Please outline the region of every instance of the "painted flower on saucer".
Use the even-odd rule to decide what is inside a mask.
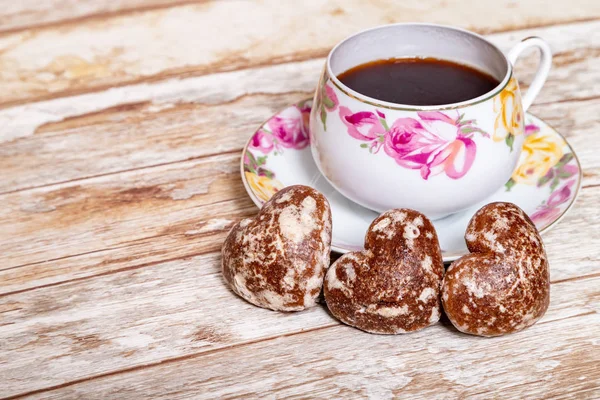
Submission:
[[[534,124],[530,124],[525,127],[525,140],[519,162],[509,181],[505,185],[506,191],[510,191],[516,184],[535,185],[540,188],[549,184],[552,193],[559,185],[563,181],[571,178],[579,173],[579,168],[572,152],[562,137],[558,136],[551,130],[542,131],[538,125]]]
[[[302,101],[271,118],[251,137],[248,148],[264,154],[256,155],[249,151],[244,152],[244,173],[247,183],[260,200],[265,202],[279,190],[285,186],[277,180],[274,172],[266,167],[268,157],[282,155],[285,149],[302,150],[309,145],[308,121],[311,109],[309,101]]]

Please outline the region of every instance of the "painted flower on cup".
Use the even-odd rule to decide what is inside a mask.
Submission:
[[[522,108],[520,94],[516,78],[511,78],[506,87],[494,99],[494,111],[500,114],[495,119],[493,141],[505,141],[512,151],[515,137],[523,133],[524,114]]]
[[[576,180],[570,180],[558,190],[553,191],[548,200],[537,207],[537,211],[530,216],[531,220],[535,223],[538,228],[546,226],[549,222],[554,221],[559,217],[562,211],[561,206],[567,202],[568,202],[572,195],[572,187]]]
[[[287,110],[271,119],[257,131],[251,139],[250,147],[259,150],[264,154],[268,154],[275,149],[275,154],[282,153],[284,148],[302,149],[309,145],[309,138],[308,125],[305,120],[311,112],[301,108],[297,106]]]
[[[540,187],[549,183],[552,191],[559,185],[562,180],[568,179],[577,174],[579,170],[576,164],[572,163],[574,159],[573,153],[564,153],[565,144],[564,140],[560,137],[550,132],[546,133],[541,131],[537,125],[530,124],[525,127],[525,139],[518,164],[510,179],[505,185],[507,192],[516,184],[536,185]]]
[[[443,112],[416,112],[417,118],[408,117],[396,119],[390,126],[387,121],[384,113],[378,110],[374,113],[365,111],[354,113],[347,107],[341,106],[339,113],[341,120],[347,127],[348,135],[365,142],[359,146],[368,149],[372,153],[377,153],[382,147],[386,154],[394,159],[397,164],[405,168],[419,170],[421,177],[426,180],[431,176],[439,175],[443,173],[451,179],[460,179],[469,171],[476,157],[476,144],[471,137],[476,133],[489,137],[487,133],[478,128],[475,120],[466,120],[464,115],[457,111]]]
[[[385,139],[385,134],[388,129],[385,119],[385,114],[377,110],[377,114],[370,112],[360,112],[354,113],[348,108],[344,106],[340,106],[339,113],[340,118],[346,126],[349,135],[356,139],[370,142],[370,144],[361,144],[361,147],[368,147],[372,153],[377,153],[380,149]]]
[[[324,73],[319,83],[318,94],[316,99],[316,103],[315,108],[318,110],[320,118],[323,124],[324,131],[328,130],[326,125],[328,112],[333,112],[337,110],[339,103],[337,96],[334,90],[328,83],[328,77]]]

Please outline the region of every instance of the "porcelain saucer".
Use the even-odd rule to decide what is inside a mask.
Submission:
[[[273,116],[258,129],[245,146],[242,156],[241,169],[243,183],[252,200],[259,208],[277,191],[286,186],[301,184],[313,187],[323,193],[329,201],[332,209],[333,229],[332,250],[343,253],[363,249],[364,236],[370,223],[377,217],[378,213],[360,206],[346,198],[334,189],[321,174],[313,160],[309,144],[308,119],[312,101],[308,99],[287,108]],[[525,133],[526,137],[519,163],[509,181],[495,193],[479,204],[461,212],[433,222],[437,231],[445,263],[454,260],[468,253],[464,239],[464,233],[469,220],[479,208],[490,202],[503,201],[514,203],[528,213],[542,235],[561,220],[574,203],[580,188],[581,180],[580,164],[572,148],[561,134],[537,117],[527,113]]]

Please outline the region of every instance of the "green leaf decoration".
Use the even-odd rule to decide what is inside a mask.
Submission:
[[[508,134],[505,139],[506,144],[508,145],[512,153],[513,149],[513,146],[515,137],[511,134]]]
[[[557,175],[559,179],[567,179],[573,176],[574,174],[574,172],[570,171],[565,171],[561,169],[560,171],[559,169]]]
[[[552,179],[554,175],[552,172],[552,170],[550,170],[549,173],[538,179],[537,186],[540,187],[545,185]]]
[[[261,156],[257,158],[256,157],[257,166],[260,166],[266,164],[267,158],[266,154],[265,156]]]
[[[555,166],[558,168],[559,168],[569,163],[574,157],[575,156],[571,153],[566,153],[568,154],[564,154]]]
[[[322,101],[326,108],[329,109],[333,108],[335,105],[335,104],[329,97],[325,96],[324,95]]]
[[[359,147],[364,148],[368,148],[368,144],[364,143],[363,143],[359,145],[361,146]]]
[[[516,183],[512,178],[505,184],[506,191],[509,192]]]
[[[258,167],[258,163],[256,159],[253,154],[249,151],[247,151],[246,154],[248,158],[253,169],[255,169]]]
[[[485,137],[489,137],[490,136],[488,133],[477,127],[469,125],[465,125],[465,126],[460,127],[460,132],[465,135],[469,135],[473,133],[479,133]]]
[[[457,123],[461,123],[461,122],[465,115],[463,112],[461,115],[460,113],[458,120],[457,118]]]
[[[265,175],[267,177],[270,179],[273,179],[274,177],[274,173],[272,171],[265,169],[262,170],[262,171]]]
[[[327,114],[325,109],[323,108],[322,107],[320,115],[324,130],[324,131],[328,130],[326,128],[326,124]]]
[[[560,181],[558,177],[555,177],[552,182],[550,187],[551,191],[554,191],[558,185],[559,185]]]
[[[386,120],[382,118],[379,118],[379,120],[386,131],[389,131],[389,127]]]

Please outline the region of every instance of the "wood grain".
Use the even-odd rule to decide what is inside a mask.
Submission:
[[[120,0],[113,1],[25,0],[0,6],[0,202],[0,397],[59,398],[353,398],[599,398],[600,249],[600,142],[595,139],[600,128],[600,12],[600,3],[578,0],[548,7],[546,1],[462,1],[426,0],[411,4],[392,1],[306,1],[301,5],[273,0],[256,1]],[[239,152],[253,130],[276,110],[311,95],[328,49],[341,38],[366,26],[407,20],[449,23],[491,33],[490,39],[506,50],[525,36],[538,35],[549,41],[555,55],[553,71],[531,112],[557,127],[575,148],[584,168],[584,186],[574,210],[544,237],[551,267],[552,293],[551,307],[542,322],[523,332],[502,338],[484,339],[458,334],[447,322],[408,336],[388,337],[366,334],[338,324],[322,306],[294,315],[258,309],[234,296],[221,281],[219,249],[228,229],[239,219],[257,212],[239,178]],[[537,62],[531,54],[517,64],[517,73],[526,88]]]
[[[173,395],[168,388],[172,386],[211,398],[227,396],[255,396],[263,389],[285,397],[319,377],[310,364],[320,364],[339,379],[346,374],[355,375],[347,384],[366,373],[368,382],[383,373],[382,384],[391,384],[384,376],[393,371],[402,377],[399,382],[409,381],[407,373],[428,375],[449,389],[473,385],[484,375],[491,386],[515,381],[520,370],[509,367],[515,362],[530,373],[520,383],[550,378],[566,368],[587,369],[588,382],[600,380],[600,371],[590,371],[589,366],[600,360],[599,343],[589,335],[600,322],[600,277],[578,281],[553,284],[550,308],[539,324],[520,334],[489,340],[464,335],[447,326],[438,325],[407,336],[384,337],[339,327],[322,306],[299,313],[277,313],[251,306],[231,293],[223,283],[214,258],[198,257],[157,265],[143,270],[127,271],[96,279],[85,284],[76,283],[0,298],[5,321],[0,331],[6,339],[0,361],[8,367],[1,393],[6,396],[19,394],[24,374],[29,380],[28,391],[111,373],[122,368],[136,369],[120,374],[117,379],[93,379],[98,397],[136,398]],[[431,390],[440,388],[423,381],[413,391],[401,386],[405,394],[417,393],[426,386]],[[327,390],[320,395],[331,394],[329,384],[317,383],[314,390]],[[296,338],[280,337],[327,327],[332,329],[305,333]],[[480,367],[474,376],[468,371],[472,362]],[[487,358],[485,350],[494,347],[495,357]],[[254,390],[251,385],[232,385],[236,382],[257,382]],[[255,345],[257,339],[280,338]],[[58,392],[57,396],[75,396],[68,392]],[[129,373],[137,385],[130,387]],[[374,381],[366,388],[378,387]]]
[[[47,285],[186,255],[211,252],[219,248],[225,230],[237,219],[255,211],[245,194],[237,173],[238,151],[258,124],[276,110],[305,96],[303,89],[313,84],[313,76],[320,67],[320,61],[305,62],[216,75],[196,78],[152,88],[148,98],[139,86],[130,92],[138,95],[133,105],[120,102],[104,111],[89,111],[109,105],[99,94],[83,102],[80,98],[53,100],[37,110],[71,110],[79,106],[86,111],[83,115],[43,127],[35,134],[5,143],[0,148],[8,156],[3,158],[3,167],[8,178],[3,181],[5,190],[13,192],[0,196],[6,206],[0,212],[0,221],[11,228],[0,233],[0,250],[9,256],[2,269],[2,292],[21,291],[41,285]],[[600,99],[574,100],[534,106],[531,111],[550,122],[566,135],[577,150],[585,171],[584,185],[598,185],[600,175],[597,142],[589,140],[600,127],[596,115],[600,105]],[[201,244],[195,245],[196,237],[184,234],[202,224],[212,226],[221,219],[222,226],[211,234],[203,231]],[[593,220],[585,220],[589,209],[582,209],[573,236],[584,238]],[[277,94],[281,87],[280,81],[290,81],[297,92]],[[572,25],[572,31],[590,32],[597,23]],[[577,262],[577,272],[591,271],[593,265]],[[36,190],[23,190],[25,185],[44,185]],[[556,248],[563,252],[564,242],[556,239]],[[558,225],[559,233],[566,234],[567,225]],[[20,123],[31,110],[23,108]],[[227,156],[210,156],[220,152],[232,152]],[[561,279],[574,277],[566,270]],[[222,211],[206,219],[207,212]],[[557,87],[547,97],[561,93]],[[214,126],[223,127],[216,135]],[[25,264],[26,270],[15,270]],[[562,72],[560,64],[554,71]],[[71,148],[78,151],[59,151]],[[219,96],[219,88],[226,91]],[[68,182],[55,184],[60,179]]]
[[[42,2],[35,0],[25,0],[15,1],[5,0],[0,2],[2,6],[0,10],[0,33],[16,31],[26,29],[36,29],[53,25],[61,25],[79,23],[84,19],[100,19],[132,12],[139,12],[193,2],[189,0],[114,0],[110,1],[88,0],[47,0]],[[194,2],[200,2],[203,0],[197,0]]]
[[[239,154],[218,156],[209,159],[189,162],[175,166],[169,165],[107,177],[96,178],[81,185],[77,183],[44,189],[37,195],[19,193],[4,197],[6,207],[2,209],[0,218],[11,230],[2,234],[2,252],[8,256],[2,269],[20,265],[60,259],[66,256],[127,246],[153,237],[157,249],[164,237],[175,234],[194,242],[200,248],[202,239],[184,232],[196,230],[208,215],[212,219],[228,219],[225,229],[234,221],[256,210],[251,201],[245,197],[239,173]],[[201,250],[213,251],[218,247],[214,245]]]
[[[600,18],[600,4],[584,0],[576,0],[547,7],[545,0],[531,0],[527,2],[487,0],[471,0],[458,2],[449,7],[444,0],[411,3],[386,0],[367,2],[356,0],[333,1],[309,0],[303,2],[301,7],[294,7],[278,0],[252,1],[235,0],[204,2],[110,18],[83,20],[74,25],[53,26],[0,36],[0,105],[5,106],[54,97],[92,91],[125,84],[184,75],[200,75],[223,71],[324,56],[333,45],[347,35],[368,27],[391,22],[422,21],[452,24],[484,32],[511,30]],[[479,18],[491,12],[495,18]]]
[[[202,399],[217,398],[256,398],[268,393],[278,398],[370,398],[385,399],[396,398],[443,399],[466,398],[500,398],[507,399],[567,397],[593,399],[600,395],[598,375],[591,373],[599,360],[598,341],[589,339],[589,327],[598,324],[598,315],[594,313],[551,323],[540,323],[518,335],[486,340],[480,340],[460,335],[448,327],[437,325],[424,332],[402,337],[368,335],[347,327],[337,326],[270,340],[159,365],[153,368],[139,368],[128,373],[109,376],[42,393],[37,398],[58,399],[92,394],[93,398],[113,397],[128,398],[145,397],[179,399],[191,396]],[[556,335],[558,329],[563,335]]]
[[[257,126],[280,108],[311,95],[323,63],[322,59],[307,61],[151,84],[129,86],[102,92],[36,103],[0,110],[0,122],[6,129],[0,131],[0,155],[7,178],[0,181],[0,193],[173,162],[240,149]],[[581,111],[600,107],[600,86],[595,84],[600,78],[600,47],[600,21],[564,26],[491,35],[492,39],[506,50],[519,39],[536,33],[548,39],[555,52],[556,65],[538,99],[538,106],[531,109],[535,114],[551,121],[564,135],[586,138],[598,129],[598,118]],[[527,57],[518,67],[527,83],[536,64]],[[593,153],[580,155],[586,166],[595,162]],[[574,124],[573,113],[580,113],[584,120]],[[591,98],[585,105],[579,103],[583,98]],[[584,152],[587,146],[580,146]]]
[[[39,204],[35,207],[52,210],[27,216],[26,212],[7,212],[7,214],[23,214],[23,221],[15,225],[14,235],[3,238],[2,253],[11,255],[0,271],[0,295],[29,290],[42,286],[55,286],[61,283],[109,274],[118,271],[150,267],[162,261],[218,251],[229,228],[241,218],[255,214],[257,210],[245,193],[236,171],[233,176],[219,178],[206,193],[199,193],[187,199],[172,200],[173,193],[187,193],[206,186],[202,178],[191,179],[185,183],[161,184],[159,179],[170,179],[169,172],[178,176],[185,175],[185,169],[159,170],[146,176],[132,175],[132,180],[119,187],[106,178],[100,178],[82,194],[78,186],[50,196],[46,203]],[[544,236],[552,269],[552,281],[561,281],[599,273],[600,257],[600,233],[593,228],[600,225],[600,216],[597,211],[600,186],[583,189],[578,205],[566,216],[565,223],[559,224]],[[587,242],[587,246],[575,249],[572,243]],[[89,193],[103,193],[102,197],[89,199]],[[141,181],[149,185],[154,180],[155,186],[139,186]],[[6,227],[10,220],[6,216],[1,224]],[[213,196],[219,196],[220,201],[212,203]],[[200,173],[207,169],[195,168]],[[231,161],[238,164],[234,156]]]

